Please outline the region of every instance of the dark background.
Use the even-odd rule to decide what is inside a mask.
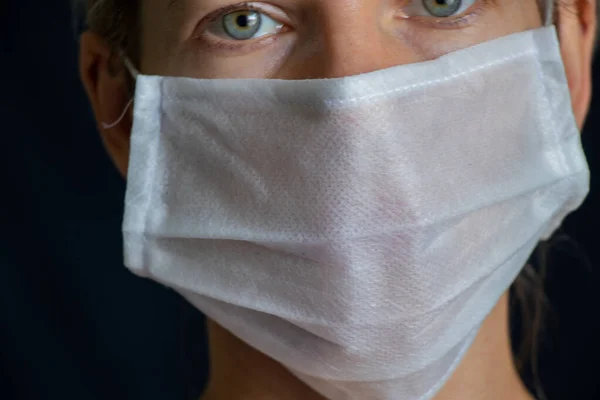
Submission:
[[[103,150],[87,101],[78,78],[77,50],[69,1],[1,1],[0,130],[2,140],[1,174],[0,319],[0,399],[198,399],[207,374],[203,317],[175,293],[152,282],[135,277],[123,267],[120,229],[125,185]],[[586,271],[572,256],[556,255],[546,288],[559,323],[544,345],[541,375],[550,399],[600,399],[598,354],[599,341],[597,285],[600,281],[597,266],[599,260],[596,205],[598,194],[599,87],[582,137],[592,172],[592,192],[583,207],[566,219],[565,230],[588,255],[594,269]]]

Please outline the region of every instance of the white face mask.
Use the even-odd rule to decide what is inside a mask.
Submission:
[[[252,346],[274,358],[317,391],[329,399],[411,400],[432,398],[460,362],[483,321],[518,274],[539,240],[548,238],[568,213],[580,206],[588,191],[589,173],[574,120],[555,29],[548,27],[512,35],[452,53],[433,61],[401,66],[347,78],[300,81],[262,80],[210,80],[149,76],[138,77],[124,224],[125,261],[130,269],[176,289],[208,316]]]

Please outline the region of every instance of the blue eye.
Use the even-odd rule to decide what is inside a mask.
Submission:
[[[248,40],[263,36],[277,33],[283,26],[283,24],[274,20],[263,13],[251,10],[241,10],[225,14],[220,20],[221,30],[223,35],[235,40]]]
[[[404,12],[410,16],[432,16],[438,18],[446,18],[461,14],[475,4],[479,0],[415,0],[405,7]]]

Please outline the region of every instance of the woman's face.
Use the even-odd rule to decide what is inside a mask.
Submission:
[[[398,65],[430,60],[449,52],[505,35],[542,26],[542,13],[537,0],[280,0],[245,2],[233,0],[148,0],[143,2],[141,41],[141,71],[146,74],[184,76],[198,78],[266,78],[289,79],[326,78],[359,74]]]

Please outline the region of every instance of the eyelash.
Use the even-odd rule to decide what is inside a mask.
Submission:
[[[497,2],[497,0],[477,0],[476,3],[465,12],[459,15],[445,18],[425,17],[421,16],[409,17],[409,19],[420,24],[442,29],[446,28],[450,29],[455,28],[459,28],[467,25],[482,14],[486,10],[488,6]]]
[[[256,6],[250,2],[244,2],[224,7],[214,11],[203,18],[198,27],[198,32],[193,38],[202,40],[209,25],[218,21],[227,14],[239,11],[250,11],[262,13],[268,15],[269,17],[282,23],[285,27],[276,35],[268,35],[254,39],[238,41],[212,37],[210,43],[206,43],[207,46],[225,50],[235,50],[243,48],[249,51],[251,51],[269,42],[274,42],[279,34],[288,32],[293,29],[287,23],[281,22],[278,18],[271,15],[264,9]],[[460,15],[451,17],[443,18],[427,17],[423,16],[401,17],[415,23],[439,29],[456,29],[467,25],[482,14],[491,3],[495,4],[498,0],[477,0],[475,4],[466,12]]]
[[[244,2],[242,3],[230,5],[214,11],[209,14],[205,18],[207,24],[217,22],[221,18],[230,13],[241,11],[245,11],[266,12],[249,2]]]

